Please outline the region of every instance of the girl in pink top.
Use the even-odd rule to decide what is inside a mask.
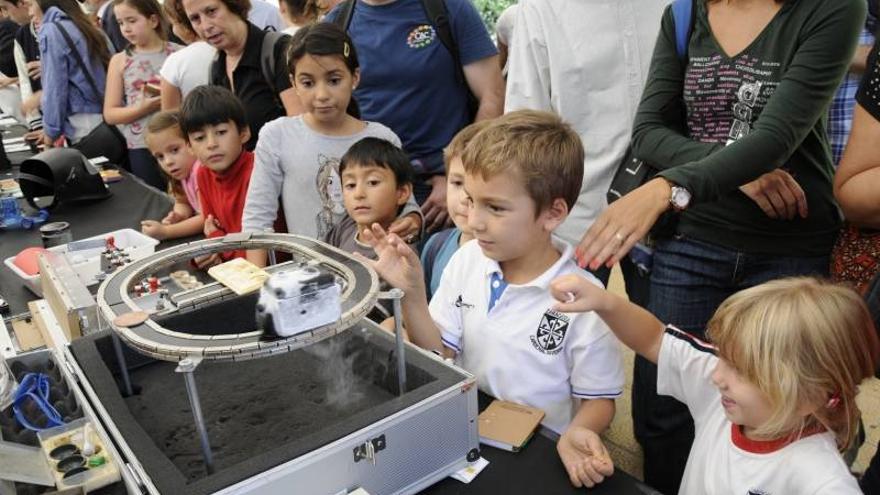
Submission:
[[[151,153],[157,161],[161,170],[168,178],[168,193],[174,200],[174,207],[161,221],[153,220],[142,220],[142,233],[160,240],[192,236],[203,232],[204,220],[200,210],[198,190],[196,179],[200,165],[188,147],[180,125],[180,114],[176,111],[156,113],[147,124],[146,143]]]

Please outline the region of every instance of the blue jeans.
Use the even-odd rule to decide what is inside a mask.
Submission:
[[[702,337],[707,323],[720,304],[735,292],[772,280],[789,276],[807,275],[828,276],[829,255],[802,257],[744,253],[689,238],[677,237],[659,242],[655,247],[650,283],[648,309],[660,320]],[[694,434],[693,422],[685,405],[667,396],[658,396],[656,392],[657,366],[637,356],[635,363],[632,397],[634,433],[643,447],[645,459],[645,482],[662,492],[670,494],[677,493]]]

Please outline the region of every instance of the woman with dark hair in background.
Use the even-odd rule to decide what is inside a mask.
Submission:
[[[179,15],[199,37],[215,48],[219,53],[210,70],[210,84],[223,86],[231,90],[241,100],[246,112],[247,122],[251,131],[251,138],[245,147],[253,151],[260,130],[266,123],[285,115],[295,115],[301,113],[301,108],[285,65],[285,53],[290,37],[283,35],[273,40],[274,36],[268,39],[272,44],[274,67],[264,67],[264,44],[270,35],[247,20],[251,4],[250,0],[181,0],[178,4]]]
[[[102,123],[103,98],[106,76],[106,69],[110,59],[111,51],[107,37],[91,22],[75,0],[37,0],[31,2],[30,7],[34,21],[41,24],[38,36],[42,66],[41,82],[43,90],[41,104],[43,111],[43,144],[51,145],[63,137],[70,143],[76,143]],[[85,67],[81,67],[62,32],[68,34]],[[89,75],[97,87],[97,93],[89,81]]]

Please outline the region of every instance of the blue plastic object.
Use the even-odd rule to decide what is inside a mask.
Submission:
[[[22,229],[27,230],[32,228],[37,225],[45,223],[49,216],[48,210],[40,209],[36,215],[32,216],[25,216],[16,198],[12,197],[4,197],[0,199],[0,229],[13,230]]]
[[[50,381],[47,375],[39,373],[28,373],[22,379],[18,388],[15,393],[13,403],[13,414],[22,427],[32,431],[40,431],[65,424],[60,414],[50,403]],[[41,428],[31,423],[25,416],[22,410],[27,400],[31,400],[47,419],[45,427]]]

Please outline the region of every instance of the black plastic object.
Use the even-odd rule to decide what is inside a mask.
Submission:
[[[62,203],[85,201],[93,201],[107,198],[110,194],[99,172],[80,151],[72,148],[54,148],[42,152],[22,162],[20,166],[19,179],[20,188],[27,202],[35,208],[51,209]]]
[[[84,466],[80,466],[72,469],[68,471],[64,474],[62,478],[66,480],[73,477],[74,476],[84,472],[88,471],[89,468]]]
[[[79,453],[79,449],[75,445],[71,444],[64,444],[57,447],[50,452],[49,455],[52,459],[61,460],[66,459],[66,458]]]
[[[56,470],[63,473],[68,473],[73,470],[77,468],[83,467],[86,463],[86,459],[81,455],[77,454],[73,454],[66,457],[58,462],[56,466]]]

